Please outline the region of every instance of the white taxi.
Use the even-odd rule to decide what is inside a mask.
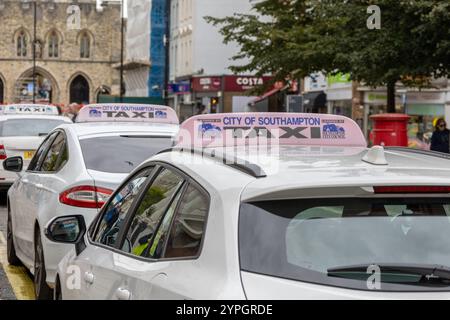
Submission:
[[[60,126],[50,133],[42,144],[25,172],[22,172],[22,157],[7,158],[4,163],[4,169],[19,173],[19,178],[9,190],[7,200],[8,211],[7,238],[7,251],[9,263],[15,265],[22,263],[33,273],[37,299],[51,298],[51,287],[55,278],[56,265],[72,246],[50,242],[43,235],[44,226],[55,217],[68,215],[81,214],[87,222],[91,221],[114,190],[131,171],[146,159],[164,149],[171,147],[179,128],[179,121],[174,111],[169,107],[148,105],[99,104],[86,106],[80,111],[75,124]]]
[[[7,157],[15,156],[19,156],[23,157],[25,165],[29,163],[38,147],[48,133],[61,124],[73,122],[67,117],[60,116],[57,107],[48,105],[26,104],[19,104],[15,105],[5,105],[0,112],[0,191],[6,191],[12,184],[17,176],[3,170],[2,163]]]
[[[443,154],[403,148],[385,149],[379,145],[368,149],[362,132],[354,121],[343,116],[281,113],[260,114],[221,114],[196,116],[182,124],[176,146],[151,158],[133,171],[112,196],[88,229],[82,216],[76,215],[55,219],[47,225],[46,234],[51,241],[75,244],[74,249],[58,264],[55,297],[61,299],[343,299],[450,298],[450,157]]]

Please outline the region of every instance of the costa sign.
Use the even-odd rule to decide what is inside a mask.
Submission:
[[[193,91],[200,92],[215,92],[222,91],[222,88],[226,92],[244,92],[253,89],[254,87],[263,85],[270,81],[271,77],[240,76],[238,76],[209,77],[197,77],[192,79],[192,85]]]
[[[225,91],[238,92],[247,91],[254,88],[254,87],[263,85],[267,82],[270,81],[271,77],[266,77],[244,76],[225,76]]]
[[[264,82],[263,78],[252,78],[240,77],[236,79],[236,83],[239,85],[244,86],[248,86],[263,85],[264,83]]]

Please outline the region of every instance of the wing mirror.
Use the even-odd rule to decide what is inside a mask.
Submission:
[[[45,229],[45,234],[47,238],[51,241],[59,243],[71,244],[75,244],[76,250],[77,255],[81,253],[84,249],[86,245],[84,241],[84,236],[86,232],[86,226],[85,221],[83,216],[79,215],[74,215],[72,216],[68,216],[58,217],[52,220]]]
[[[3,168],[7,171],[14,172],[18,173],[22,171],[23,167],[23,161],[22,157],[18,156],[16,157],[12,157],[8,158],[3,161]]]

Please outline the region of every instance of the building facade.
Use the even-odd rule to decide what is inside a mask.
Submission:
[[[320,72],[304,79],[303,95],[304,96],[304,112],[326,113],[342,115],[353,118],[363,130],[367,138],[371,137],[372,125],[371,116],[387,112],[387,89],[383,87],[371,87],[362,85],[356,82],[352,82],[349,75],[340,73],[327,77]],[[434,124],[438,118],[446,118],[447,123],[450,119],[450,81],[444,78],[432,80],[429,88],[418,89],[405,87],[402,83],[398,83],[396,89],[396,112],[406,114],[410,117],[408,127],[409,146],[425,149],[429,148],[431,137],[434,130]],[[317,99],[323,95],[326,99]]]
[[[125,78],[126,96],[131,97],[140,97],[163,98],[167,81],[167,45],[168,9],[168,0],[133,0],[128,2],[128,12],[126,42]]]
[[[252,11],[252,2],[240,0],[170,0],[170,32],[169,55],[169,102],[179,113],[182,119],[196,113],[198,105],[204,105],[210,113],[240,111],[246,107],[246,102],[250,101],[256,97],[248,97],[248,90],[265,79],[260,77],[256,78],[252,75],[233,75],[229,69],[230,65],[237,63],[231,59],[239,50],[238,44],[223,44],[223,37],[219,32],[219,28],[210,24],[205,20],[205,16],[222,17],[230,16],[237,12],[245,14]]]
[[[119,71],[112,66],[120,61],[120,3],[108,3],[98,7],[95,0],[74,1],[64,0],[33,1],[19,0],[0,0],[0,19],[1,23],[0,44],[0,103],[8,103],[31,102],[35,91],[36,101],[41,103],[68,104],[73,102],[85,104],[95,102],[100,94],[119,94]],[[36,3],[36,66],[33,65],[34,13],[34,3]],[[33,78],[33,70],[37,71]]]

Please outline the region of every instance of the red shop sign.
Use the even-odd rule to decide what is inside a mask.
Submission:
[[[193,91],[200,92],[210,92],[221,91],[222,89],[222,79],[219,77],[197,77],[192,79],[192,85]]]
[[[254,88],[254,87],[266,84],[272,78],[270,77],[240,76],[225,76],[225,91],[232,92],[238,92],[247,91]]]

